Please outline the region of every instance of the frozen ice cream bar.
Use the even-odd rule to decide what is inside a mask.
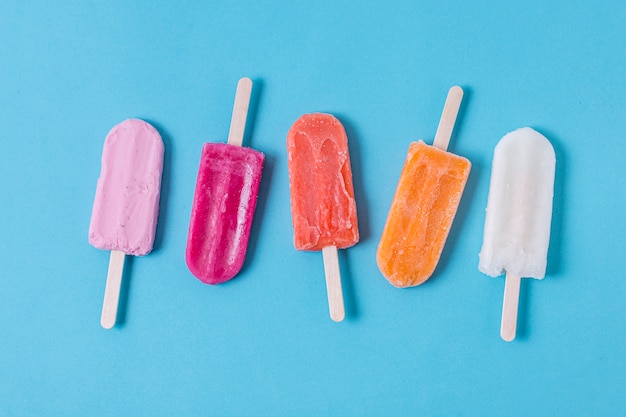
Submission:
[[[323,252],[331,317],[334,321],[342,321],[345,315],[337,255],[337,249],[350,247],[358,242],[359,238],[358,226],[347,137],[344,129],[339,120],[329,114],[316,113],[302,115],[291,127],[287,136],[288,167],[289,173],[292,220],[294,231],[294,245],[298,250]]]
[[[505,291],[501,335],[504,340],[510,341],[514,339],[516,331],[520,278],[527,277],[542,279],[545,275],[550,232],[556,158],[552,145],[545,137],[533,129],[526,127],[514,131],[504,136],[496,146],[494,153],[482,248],[479,257],[479,271],[494,277],[506,273]]]
[[[437,265],[455,216],[471,167],[469,160],[446,151],[459,108],[463,93],[460,87],[453,87],[449,93],[433,146],[428,145],[421,141],[411,143],[379,244],[377,252],[377,263],[380,270],[387,280],[393,285],[400,288],[415,286],[423,283],[430,277]]]
[[[193,203],[186,250],[186,262],[191,273],[204,283],[217,284],[230,280],[241,270],[244,262],[256,205],[264,160],[264,156],[261,152],[241,146],[244,134],[252,84],[250,78],[242,78],[238,84],[228,143],[205,143],[203,147]]]
[[[159,134],[150,124],[138,119],[129,119],[114,127],[106,137],[102,157],[101,173],[98,182],[89,231],[89,241],[94,247],[111,251],[111,256],[101,323],[103,327],[110,328],[115,324],[121,279],[125,254],[138,256],[148,254],[153,247],[157,222],[164,149],[163,143]]]

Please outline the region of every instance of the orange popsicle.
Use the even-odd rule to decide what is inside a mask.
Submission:
[[[458,207],[471,167],[469,160],[446,151],[459,107],[463,92],[459,87],[453,87],[449,93],[433,146],[429,146],[422,141],[411,143],[377,251],[377,261],[379,269],[392,285],[403,288],[421,284],[429,278],[437,265]]]

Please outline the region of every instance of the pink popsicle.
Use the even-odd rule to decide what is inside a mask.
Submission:
[[[105,250],[118,250],[130,255],[146,255],[152,250],[158,218],[160,187],[163,163],[164,146],[159,133],[149,124],[139,119],[128,119],[114,127],[106,137],[102,158],[101,174],[98,180],[89,233],[89,241],[94,247]]]
[[[125,254],[141,256],[149,253],[153,247],[157,222],[164,149],[163,143],[159,134],[150,124],[138,119],[128,119],[114,127],[106,137],[102,157],[101,173],[98,181],[89,231],[89,241],[94,247],[111,251],[101,323],[104,328],[111,328],[115,323]]]
[[[228,143],[205,143],[203,147],[191,215],[186,252],[186,260],[189,270],[201,281],[208,284],[218,284],[232,279],[242,268],[245,258],[256,205],[264,160],[264,155],[256,150],[240,146],[243,136],[252,82],[247,78],[242,78],[238,86]]]
[[[216,284],[227,281],[236,275],[244,263],[250,231],[255,210],[264,159],[263,154],[252,149],[221,143],[205,143],[203,147],[191,217],[186,256],[187,264],[191,272],[205,283]]]

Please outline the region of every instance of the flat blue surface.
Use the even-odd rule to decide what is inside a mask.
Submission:
[[[171,416],[175,415],[258,416],[427,416],[618,416],[626,410],[626,215],[625,146],[626,118],[626,7],[623,2],[544,1],[508,2],[467,1],[299,2],[280,7],[280,2],[26,1],[3,0],[0,4],[0,330],[0,416]],[[477,271],[493,148],[502,135],[521,126],[532,126],[552,140],[557,156],[553,225],[547,277],[543,281],[523,280],[518,338],[508,345],[498,337],[504,278],[492,279]],[[442,259],[433,277],[421,287],[402,290],[390,286],[377,269],[374,255],[410,140],[422,138],[431,144],[448,88],[459,83],[467,92],[449,150],[472,160],[473,169]],[[332,112],[345,124],[349,137],[362,242],[340,254],[348,318],[339,325],[329,320],[321,254],[297,252],[293,247],[285,143],[286,131],[301,114],[315,111]],[[222,286],[205,286],[188,272],[184,259],[187,230],[202,142],[226,140],[237,79],[248,75],[256,82],[246,144],[265,153],[267,158],[247,262],[239,276]],[[154,253],[129,261],[124,278],[120,325],[108,332],[98,325],[109,255],[88,245],[87,234],[104,138],[111,127],[131,116],[153,122],[164,138],[166,151],[159,223]]]

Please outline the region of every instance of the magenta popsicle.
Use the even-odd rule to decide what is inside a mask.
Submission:
[[[129,119],[114,127],[106,137],[102,158],[101,174],[97,186],[89,232],[89,242],[96,248],[107,250],[118,250],[130,255],[146,255],[152,250],[155,234],[159,205],[160,186],[164,151],[163,143],[159,134],[150,124],[138,119]]]
[[[242,268],[245,258],[256,205],[264,160],[264,156],[261,152],[241,146],[252,85],[251,79],[242,78],[238,84],[228,143],[204,143],[196,185],[186,249],[186,260],[189,270],[202,282],[210,284],[218,284],[232,279]]]
[[[98,180],[89,231],[89,243],[97,248],[111,251],[101,323],[104,328],[111,328],[115,323],[125,254],[139,256],[148,254],[153,248],[159,208],[160,187],[163,163],[164,147],[160,134],[149,124],[139,119],[129,119],[114,127],[106,137],[102,157],[101,173]]]
[[[191,272],[204,283],[215,284],[224,282],[234,277],[240,270],[244,261],[256,204],[264,158],[263,154],[252,149],[220,143],[205,143],[203,147],[190,223],[186,255],[187,264]]]

